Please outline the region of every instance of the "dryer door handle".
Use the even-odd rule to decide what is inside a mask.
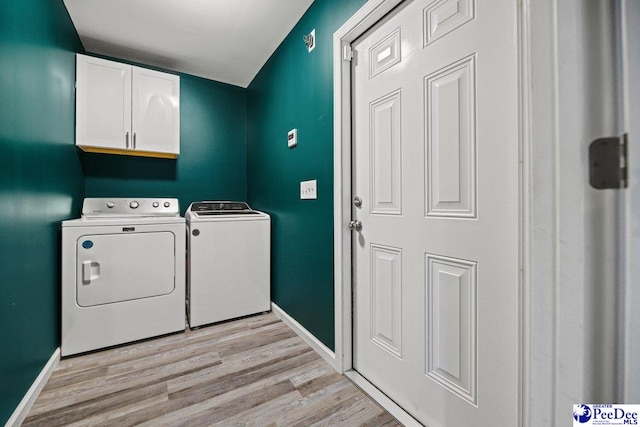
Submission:
[[[87,260],[82,262],[82,281],[83,285],[88,285],[94,280],[98,279],[100,276],[100,263],[89,260]]]
[[[83,261],[82,266],[82,278],[83,284],[89,284],[91,281],[91,261]]]

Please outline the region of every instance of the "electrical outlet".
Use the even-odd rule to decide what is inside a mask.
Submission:
[[[300,182],[300,199],[306,200],[313,199],[317,199],[317,180],[311,180],[305,181]]]

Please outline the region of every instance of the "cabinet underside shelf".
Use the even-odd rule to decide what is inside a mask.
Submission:
[[[176,159],[178,156],[178,154],[170,153],[165,153],[145,151],[135,150],[117,149],[97,147],[83,146],[79,146],[77,147],[86,152],[107,154],[124,155],[134,156],[149,157],[161,158]]]

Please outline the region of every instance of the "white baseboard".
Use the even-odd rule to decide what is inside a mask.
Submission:
[[[57,348],[52,355],[49,360],[31,386],[5,425],[5,427],[19,427],[27,416],[29,412],[49,378],[57,366],[60,360],[60,348]]]
[[[272,310],[276,316],[282,320],[286,324],[309,345],[335,369],[336,363],[335,353],[332,351],[321,342],[305,328],[274,303],[271,303]]]
[[[349,378],[352,382],[367,394],[377,403],[405,427],[421,427],[423,425],[414,418],[387,396],[369,382],[366,378],[362,377],[359,373],[353,370],[344,371],[344,375]]]

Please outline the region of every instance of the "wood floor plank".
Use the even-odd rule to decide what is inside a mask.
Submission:
[[[348,381],[344,381],[332,385],[321,391],[317,392],[305,397],[302,397],[293,401],[276,416],[275,421],[278,426],[289,426],[298,424],[310,414],[324,410],[328,407],[334,407],[336,403],[349,398],[357,394],[353,387]]]
[[[113,393],[97,398],[86,400],[60,408],[54,411],[49,411],[38,415],[34,417],[27,417],[22,426],[29,426],[33,425],[44,426],[65,426],[74,422],[80,421],[96,415],[100,413],[104,413],[119,409],[122,407],[141,402],[154,396],[162,395],[167,396],[166,384],[155,384],[150,386]]]
[[[392,416],[385,412],[380,414],[376,417],[361,425],[358,427],[395,427],[399,425],[399,424]],[[349,425],[348,423],[344,425]]]
[[[334,371],[332,367],[271,312],[249,317],[63,359],[54,371],[24,422],[24,426],[154,426],[256,426],[267,427],[325,425],[330,426],[399,426],[397,422],[347,379]]]
[[[383,421],[379,416],[384,415],[392,420],[390,416],[364,395],[358,395],[350,404],[346,404],[329,416],[316,421],[310,425],[315,427],[328,426],[363,426],[375,421],[382,423]],[[376,424],[372,424],[374,427]]]
[[[115,410],[101,412],[91,417],[88,417],[64,427],[80,427],[102,425],[110,425],[115,426],[114,419],[123,417],[144,407],[148,407],[157,404],[168,401],[168,395],[164,394],[153,396],[148,399],[143,400],[119,407]]]
[[[331,385],[339,382],[344,380],[343,376],[334,371],[335,372],[329,372],[326,374],[309,380],[303,383],[296,387],[302,396],[307,396],[318,391],[323,389]]]
[[[297,339],[291,338],[288,342],[293,345],[282,346],[286,342],[276,343],[272,346],[262,348],[260,352],[252,353],[250,351],[227,358],[223,359],[223,364],[212,369],[202,372],[197,375],[184,375],[168,382],[168,391],[172,394],[185,389],[193,387],[200,384],[213,382],[226,375],[239,372],[255,367],[262,366],[275,360],[307,349],[306,344]]]
[[[222,393],[227,390],[242,387],[270,376],[293,369],[296,366],[314,360],[317,355],[308,347],[300,350],[296,353],[280,357],[272,361],[266,362],[244,370],[228,374],[218,378],[216,381],[204,384],[200,384],[174,393],[169,394],[170,399],[181,399],[185,398],[194,401],[199,399],[204,400]]]
[[[313,351],[306,350],[302,354],[273,363],[266,364],[258,369],[252,369],[237,374],[233,373],[222,377],[213,382],[199,385],[174,393],[169,393],[169,402],[139,410],[124,417],[113,420],[119,426],[130,426],[149,421],[153,419],[184,408],[192,407],[197,404],[222,394],[231,389],[239,388],[260,378],[276,372],[290,368],[299,363],[304,363],[305,359],[313,356]]]
[[[228,422],[228,418],[238,414],[247,408],[253,408],[261,405],[279,396],[291,393],[295,393],[295,389],[289,381],[283,381],[270,386],[246,394],[224,404],[212,407],[196,416],[188,418],[175,426],[178,427],[201,426],[208,426],[216,422]]]
[[[96,367],[90,368],[77,371],[73,371],[58,375],[52,375],[46,385],[48,390],[50,390],[80,383],[85,381],[89,381],[93,379],[102,378],[107,374],[108,368],[107,366],[98,366]]]
[[[152,421],[160,421],[162,425],[172,425],[189,418],[195,413],[199,413],[215,405],[220,405],[243,396],[248,393],[261,390],[280,382],[290,380],[290,376],[295,376],[316,369],[319,365],[327,363],[320,357],[307,363],[299,365],[288,371],[282,372],[276,375],[266,377],[258,381],[246,385],[240,388],[231,389],[223,393],[205,401],[195,404],[189,406],[165,415]],[[250,408],[246,409],[237,416],[250,416],[247,412],[258,410],[262,407],[276,414],[279,408],[271,407],[276,404],[278,398],[256,408]],[[294,399],[293,396],[287,395],[286,403]],[[300,395],[296,390],[295,398],[300,397]],[[151,421],[148,425],[152,426],[154,425]]]
[[[198,372],[211,367],[222,364],[217,353],[210,353],[206,355],[199,355],[195,357],[177,361],[167,365],[159,365],[156,369],[152,367],[143,372],[133,372],[129,374],[121,374],[96,379],[79,383],[72,387],[43,390],[42,398],[37,401],[32,412],[37,414],[61,405],[68,405],[88,400],[92,400],[113,393],[134,388],[139,388],[158,383],[166,383],[172,379]]]
[[[106,364],[110,366],[138,359],[150,355],[162,354],[178,346],[182,347],[191,345],[196,342],[215,342],[231,339],[252,329],[244,320],[240,319],[215,325],[215,328],[204,328],[193,330],[187,328],[185,332],[171,334],[156,338],[140,341],[133,344],[115,347],[99,351],[62,359],[56,371],[77,370],[87,366],[92,367]]]
[[[171,364],[184,359],[207,355],[214,353],[220,358],[216,351],[216,347],[212,342],[203,341],[205,342],[191,343],[187,346],[174,347],[159,351],[149,355],[146,355],[130,361],[108,364],[108,375],[114,375],[131,373],[144,370],[150,367],[154,367]]]
[[[320,359],[316,359],[297,366],[291,370],[274,375],[262,378],[261,380],[250,383],[238,388],[234,388],[226,390],[222,393],[199,403],[190,405],[173,412],[170,416],[177,422],[182,419],[189,417],[191,413],[198,412],[215,405],[219,405],[236,399],[246,394],[258,390],[262,390],[277,383],[288,381],[291,375],[297,375],[302,372],[314,369],[321,363],[327,363]],[[301,394],[296,391],[296,394],[299,398]],[[169,415],[162,418],[169,419]]]
[[[330,374],[336,372],[330,365],[325,363],[320,365],[315,369],[311,371],[307,371],[300,375],[292,376],[290,380],[291,380],[292,384],[297,387],[309,381],[324,375]]]
[[[250,335],[244,335],[235,339],[221,344],[218,350],[221,357],[227,357],[234,354],[256,349],[271,342],[285,339],[295,337],[295,333],[289,329],[281,328],[281,327],[274,330],[260,330],[256,329],[254,333]]]
[[[269,401],[255,407],[246,409],[232,417],[222,421],[210,424],[211,427],[218,427],[241,426],[246,427],[281,426],[275,421],[277,417],[276,414],[287,409],[291,402],[301,397],[297,391],[293,392],[279,396]]]

